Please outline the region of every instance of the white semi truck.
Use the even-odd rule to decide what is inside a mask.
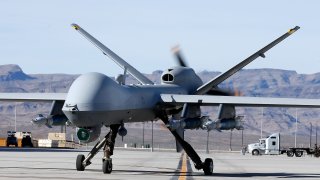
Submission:
[[[266,138],[261,138],[258,143],[249,144],[247,149],[249,153],[250,153],[253,155],[260,155],[264,154],[273,155],[277,155],[281,154],[280,147],[280,133],[275,133],[273,134],[272,134]]]
[[[285,149],[280,149],[280,133],[274,133],[269,136],[265,138],[261,138],[258,143],[249,144],[247,148],[247,150],[250,154],[255,155],[278,155],[286,153],[288,157],[293,157],[294,155],[297,157],[301,157],[305,151],[308,155],[313,153],[315,157],[319,157],[320,155],[320,151],[316,144],[314,149],[310,148],[300,148],[292,147]]]

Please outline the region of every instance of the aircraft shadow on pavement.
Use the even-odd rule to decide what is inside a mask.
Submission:
[[[179,172],[171,171],[156,171],[140,170],[114,170],[113,169],[112,174],[118,173],[124,175],[122,174],[133,175],[160,175],[175,176],[175,175],[179,176]],[[86,171],[97,172],[101,172],[101,170],[99,169],[87,169],[89,170],[84,170]]]
[[[320,173],[315,174],[315,173],[308,174],[306,173],[215,173],[214,172],[212,176],[207,176],[202,173],[204,172],[187,172],[181,175],[179,171],[159,171],[137,170],[113,170],[112,174],[114,175],[118,173],[123,175],[124,174],[136,176],[158,175],[161,176],[169,176],[176,177],[174,176],[199,177],[218,177],[249,178],[259,177],[280,178],[298,178],[300,179],[309,178],[319,179],[320,177]],[[1,169],[16,169],[49,170],[59,170],[57,171],[63,170],[72,171],[76,171],[75,169],[71,168],[51,168],[43,167],[45,168],[29,167],[1,167]],[[86,169],[85,171],[102,173],[100,169]]]
[[[32,170],[58,170],[58,171],[62,170],[66,171],[64,170],[71,171],[76,171],[76,169],[70,168],[51,168],[45,167],[41,168],[37,167],[20,167],[22,166],[16,167],[11,166],[9,167],[0,167],[2,170],[7,169],[23,169],[27,170],[25,169]]]
[[[113,173],[119,173],[124,174],[122,173],[127,173],[131,175],[156,175],[167,176],[171,176],[176,177],[174,176],[199,177],[201,176],[206,177],[213,177],[211,178],[218,177],[226,177],[241,178],[245,177],[246,178],[262,177],[277,178],[297,178],[301,179],[305,178],[309,178],[319,179],[320,177],[320,173],[318,174],[297,173],[213,173],[213,175],[209,176],[203,174],[203,172],[196,173],[192,172],[187,172],[184,174],[180,174],[180,172],[174,171],[154,171],[134,170],[113,170]],[[100,172],[102,171],[100,170],[96,170]]]

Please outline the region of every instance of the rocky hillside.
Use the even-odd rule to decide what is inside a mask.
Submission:
[[[299,74],[294,71],[271,69],[250,69],[241,71],[220,85],[221,88],[240,91],[242,96],[280,97],[315,98],[320,98],[320,73],[314,74]],[[71,84],[79,75],[57,74],[25,74],[19,66],[15,65],[2,65],[0,68],[0,92],[67,92]],[[272,132],[280,132],[289,136],[294,133],[296,117],[296,109],[280,108],[237,108],[237,113],[245,116],[245,121],[246,131],[255,134],[260,134],[261,121],[262,122],[264,135],[267,135]],[[0,102],[0,136],[5,136],[7,130],[14,130],[14,119],[15,105],[17,105],[17,129],[21,131],[31,131],[35,134],[41,137],[45,137],[45,134],[49,131],[58,131],[60,127],[52,129],[34,127],[30,122],[30,119],[40,113],[47,114],[50,108],[50,103],[26,103],[20,102],[16,103]],[[298,127],[300,135],[309,135],[310,122],[314,125],[320,125],[320,109],[297,109],[298,119]],[[203,71],[198,73],[203,80],[205,82],[219,74],[219,72]],[[151,74],[146,74],[150,79],[159,84],[159,82],[162,71],[155,71]],[[203,113],[210,115],[214,119],[217,113],[217,107],[209,108],[203,108]],[[141,128],[139,124],[128,125],[129,128]],[[131,83],[135,82],[131,77],[126,82]],[[162,128],[159,124],[155,128]]]

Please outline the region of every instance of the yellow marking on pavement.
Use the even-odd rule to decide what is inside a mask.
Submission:
[[[180,175],[178,179],[179,180],[186,180],[187,166],[187,154],[185,153],[183,153],[181,170],[180,171]]]

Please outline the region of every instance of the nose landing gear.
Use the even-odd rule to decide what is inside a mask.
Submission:
[[[112,159],[110,158],[113,154],[115,139],[117,135],[120,125],[110,125],[110,129],[109,133],[105,136],[103,140],[98,142],[97,143],[86,157],[82,154],[78,154],[76,161],[76,167],[77,171],[84,171],[86,167],[90,165],[91,164],[91,160],[97,153],[103,146],[104,156],[102,159],[103,163],[102,168],[103,173],[108,174],[112,172],[113,165],[112,164]]]

